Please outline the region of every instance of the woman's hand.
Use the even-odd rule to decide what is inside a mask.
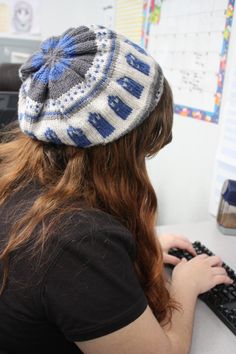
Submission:
[[[169,264],[176,265],[181,261],[180,259],[174,256],[168,254],[169,250],[174,247],[185,250],[192,254],[192,255],[196,256],[196,253],[193,247],[191,242],[185,237],[183,235],[165,234],[161,234],[163,235],[158,235],[157,237],[161,245],[163,252],[163,260],[165,264]]]
[[[209,256],[206,254],[201,254],[188,261],[183,257],[181,261],[174,269],[172,275],[172,282],[171,287],[174,289],[182,288],[183,284],[187,288],[189,292],[193,292],[197,296],[209,290],[217,285],[224,283],[225,284],[232,284],[233,280],[228,277],[226,270],[222,266],[222,261],[220,257],[216,256]]]

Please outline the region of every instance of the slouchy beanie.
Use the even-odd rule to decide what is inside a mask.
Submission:
[[[153,57],[148,54],[145,50],[122,35],[102,26],[92,25],[69,29],[61,35],[52,37],[42,42],[40,50],[32,55],[20,68],[19,73],[22,83],[19,93],[18,114],[19,124],[22,131],[33,139],[56,144],[70,145],[85,148],[114,141],[126,134],[142,123],[150,114],[158,103],[162,94],[164,77],[160,67]]]

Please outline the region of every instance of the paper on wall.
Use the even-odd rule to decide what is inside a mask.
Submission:
[[[116,2],[115,29],[117,32],[123,34],[131,40],[140,45],[143,17],[143,0],[117,0]]]
[[[4,2],[0,1],[0,32],[8,32],[10,27],[10,9],[8,4]]]
[[[222,123],[222,128],[220,140],[217,154],[216,159],[214,172],[213,183],[211,194],[209,209],[211,214],[216,215],[220,198],[221,191],[223,184],[226,179],[231,179],[236,180],[236,69],[234,68],[233,76],[232,76],[230,88],[228,96],[226,100],[225,110],[222,115],[224,119]]]
[[[40,9],[40,4],[39,0],[23,0],[25,1],[17,0],[11,0],[12,5],[11,28],[11,32],[19,34],[26,34],[36,35],[40,34],[40,21],[39,17]]]

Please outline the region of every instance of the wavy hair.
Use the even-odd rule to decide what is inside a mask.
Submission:
[[[9,273],[9,258],[12,253],[31,240],[33,232],[37,226],[41,225],[33,246],[31,255],[42,252],[46,243],[50,238],[52,230],[64,214],[76,210],[81,211],[78,201],[84,201],[84,208],[95,208],[106,212],[116,217],[131,233],[136,243],[137,255],[134,266],[140,283],[147,297],[149,305],[157,319],[161,322],[170,323],[172,311],[179,306],[169,294],[163,269],[163,257],[161,247],[155,235],[155,224],[157,212],[157,198],[148,176],[145,163],[146,157],[152,157],[172,139],[173,107],[172,93],[167,81],[164,80],[164,91],[158,104],[147,119],[138,127],[112,143],[84,149],[63,145],[59,146],[49,143],[33,140],[21,132],[18,127],[2,134],[0,149],[0,207],[13,194],[21,190],[35,180],[43,187],[33,204],[14,224],[7,236],[7,241],[0,255],[0,259],[3,264],[3,276],[0,292],[0,296],[7,285]]]

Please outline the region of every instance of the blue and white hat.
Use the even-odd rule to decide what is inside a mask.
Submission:
[[[162,94],[164,77],[161,69],[157,62],[140,47],[123,36],[101,26],[93,25],[69,29],[60,36],[50,38],[42,42],[40,51],[33,54],[21,67],[19,73],[23,82],[20,89],[18,109],[19,117],[19,124],[22,131],[33,139],[59,144],[71,145],[85,148],[96,145],[109,143],[124,135],[142,123],[156,106]]]

